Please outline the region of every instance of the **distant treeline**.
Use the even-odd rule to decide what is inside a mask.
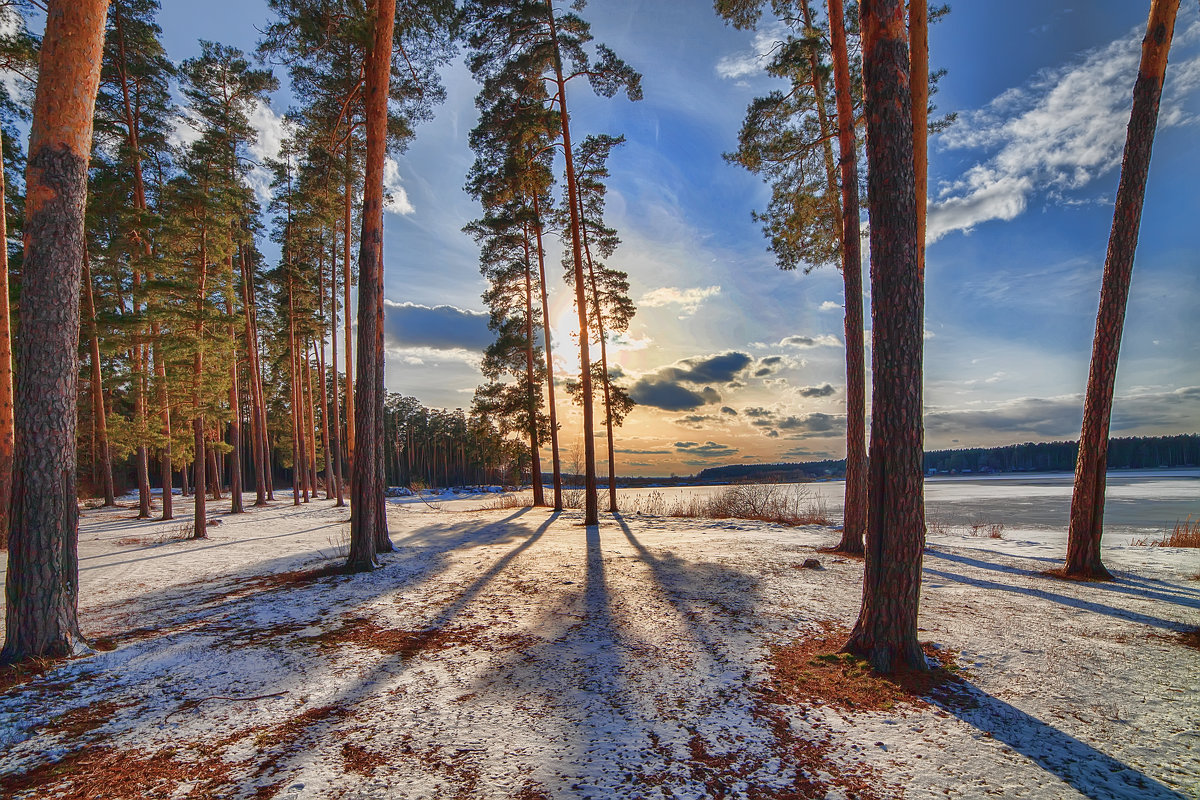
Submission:
[[[971,473],[1074,471],[1078,450],[1078,441],[1018,444],[991,448],[973,448],[931,451],[924,454],[925,472],[964,474]],[[1115,438],[1110,440],[1107,463],[1110,469],[1132,469],[1194,467],[1200,464],[1200,434],[1184,434],[1172,436]],[[705,469],[696,475],[696,480],[706,482],[724,482],[740,480],[769,481],[801,480],[844,475],[845,459],[783,464],[732,465]]]

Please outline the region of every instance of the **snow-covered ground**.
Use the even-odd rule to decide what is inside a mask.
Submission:
[[[1062,558],[1062,530],[1006,524],[1001,540],[969,536],[955,523],[930,536],[922,595],[921,636],[955,657],[967,680],[954,696],[867,712],[781,700],[771,669],[773,647],[853,624],[860,600],[862,564],[816,551],[838,539],[834,529],[648,516],[630,512],[585,529],[577,512],[495,507],[495,494],[394,499],[387,513],[396,550],[373,574],[350,576],[313,571],[339,563],[348,533],[348,511],[323,500],[296,508],[286,501],[221,520],[207,541],[173,541],[191,503],[177,498],[178,522],[136,521],[130,508],[85,511],[80,532],[82,628],[106,649],[0,693],[0,797],[541,798],[863,797],[1200,798],[1200,651],[1181,642],[1179,632],[1200,624],[1200,551],[1105,544],[1115,584],[1074,584],[1042,575]],[[806,558],[820,558],[822,569],[799,569]]]

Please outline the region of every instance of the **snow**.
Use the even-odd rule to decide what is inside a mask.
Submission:
[[[956,656],[966,675],[965,697],[868,712],[764,703],[772,646],[855,621],[861,594],[862,564],[816,551],[838,539],[832,527],[789,528],[750,521],[603,515],[599,528],[583,528],[578,512],[498,507],[495,492],[388,498],[389,524],[397,552],[382,556],[383,567],[364,576],[294,574],[340,562],[348,535],[348,510],[323,500],[296,507],[288,499],[243,515],[223,515],[207,541],[170,541],[190,512],[190,500],[176,499],[177,522],[137,521],[131,508],[86,510],[81,518],[81,625],[88,636],[113,638],[117,648],[69,662],[0,695],[0,782],[79,750],[114,748],[118,753],[230,766],[217,790],[198,777],[160,785],[151,796],[419,798],[853,797],[1184,798],[1200,796],[1200,651],[1180,644],[1176,633],[1200,622],[1200,551],[1106,543],[1106,562],[1119,579],[1111,584],[1069,584],[1040,574],[1061,561],[1066,534],[1012,516],[1000,540],[973,536],[956,523],[930,536],[922,591],[921,636]],[[1004,483],[948,481],[938,501],[966,506],[1013,501]],[[90,731],[63,731],[63,714],[93,711],[103,702],[115,704]],[[798,761],[791,740],[814,743],[825,765],[816,773]],[[827,794],[787,794],[806,769]],[[856,794],[838,775],[867,775],[874,795]],[[821,570],[795,568],[808,557],[822,560]],[[1152,502],[1159,490],[1127,490]],[[16,797],[49,796],[38,787]]]

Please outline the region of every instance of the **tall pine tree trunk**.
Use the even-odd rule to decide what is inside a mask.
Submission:
[[[332,461],[336,497],[335,507],[345,506],[342,485],[340,442],[340,427],[341,421],[338,386],[339,380],[338,359],[337,262],[335,241],[331,273],[331,291],[330,295],[331,315],[331,351],[332,397],[332,425],[330,429],[330,449],[327,456]]]
[[[104,507],[116,506],[113,480],[111,450],[108,438],[100,359],[100,349],[89,257],[85,244],[82,270],[83,294],[90,341],[90,370],[93,422],[100,464],[100,478],[104,495]]]
[[[333,499],[335,493],[340,496],[340,490],[337,486],[338,481],[335,471],[335,460],[331,448],[328,395],[326,384],[325,333],[327,322],[324,312],[324,271],[325,255],[323,251],[321,258],[320,269],[318,273],[318,309],[322,325],[319,345],[314,347],[317,357],[320,390],[319,394],[321,407],[321,436],[324,455],[326,499]],[[336,258],[331,263],[331,276],[336,287]]]
[[[264,434],[259,418],[261,406],[258,390],[258,378],[257,337],[254,329],[252,308],[253,304],[248,267],[246,260],[244,248],[239,247],[239,257],[242,279],[242,297],[244,312],[244,331],[247,360],[247,386],[251,407],[249,416],[252,456],[255,479],[255,506],[264,506],[267,502],[267,472],[265,467]]]
[[[917,212],[918,258],[919,275],[924,279],[926,218],[928,177],[928,113],[929,97],[928,34],[928,3],[914,0],[910,5],[909,20],[911,105],[913,134],[914,184]]]
[[[344,308],[345,386],[347,475],[352,481],[356,437],[355,410],[355,390],[352,336],[351,294],[352,274],[352,219],[353,165],[352,138],[348,137],[346,143],[345,163],[346,179],[343,200],[343,276]]]
[[[924,538],[922,454],[923,444],[922,401],[923,287],[917,261],[916,205],[913,176],[911,98],[908,82],[909,61],[903,0],[864,0],[861,4],[865,103],[867,120],[868,190],[870,218],[873,337],[873,395],[868,498],[868,526],[862,608],[845,650],[864,656],[878,672],[928,668],[916,635]]]
[[[1179,0],[1153,0],[1136,82],[1101,289],[1101,294],[1088,381],[1070,515],[1065,575],[1077,578],[1108,580],[1112,578],[1100,557],[1106,478],[1108,440],[1118,357],[1163,83]]]
[[[528,390],[530,452],[531,450],[531,479],[534,506],[545,506],[545,500],[540,458],[540,445],[538,431],[538,411],[537,394],[540,394],[540,387],[535,381],[533,310],[532,263],[528,223],[523,230],[524,262],[526,329],[526,382]]]
[[[192,419],[194,455],[193,464],[193,495],[194,503],[193,526],[193,538],[207,538],[206,525],[206,515],[205,434],[202,404],[202,391],[204,360],[204,322],[205,288],[207,269],[207,233],[202,230],[201,235],[198,283],[196,303],[196,318],[193,328],[195,339],[195,352],[193,358]]]
[[[842,267],[845,303],[845,333],[847,374],[846,405],[847,410],[846,473],[842,537],[836,549],[850,554],[863,554],[867,518],[867,459],[865,417],[865,347],[858,184],[857,148],[848,53],[842,0],[828,0],[837,112],[842,201],[841,220]]]
[[[6,638],[0,661],[10,663],[30,658],[77,654],[87,649],[78,627],[78,514],[76,494],[76,448],[79,312],[87,171],[92,142],[92,118],[99,80],[107,0],[49,0],[33,111],[26,182],[25,254],[23,263],[15,413],[15,444],[6,594]]]
[[[607,445],[609,492],[609,511],[614,513],[618,511],[615,476],[615,454],[611,390],[608,371],[604,321],[599,291],[582,207],[580,213],[580,225],[589,277],[601,357],[601,376],[604,402]]]
[[[555,78],[560,112],[560,120],[566,164],[565,170],[568,189],[575,290],[580,334],[581,392],[583,415],[583,433],[585,482],[584,493],[584,525],[598,525],[598,508],[594,436],[593,393],[588,336],[587,304],[580,234],[579,205],[570,134],[570,123],[566,100],[566,83],[557,31],[553,0],[546,0],[550,33],[553,41]]]
[[[161,520],[173,520],[173,476],[170,407],[165,360],[161,344],[161,325],[155,321],[151,326],[152,337],[154,341],[152,352],[154,363],[157,401],[159,406],[160,430],[164,443],[159,453],[160,477],[162,492],[162,513]]]
[[[382,214],[384,165],[387,142],[387,108],[396,0],[370,0],[369,5],[373,19],[373,38],[366,65],[365,113],[367,146],[359,262],[358,350],[358,378],[354,393],[355,421],[352,464],[351,543],[347,566],[350,571],[371,570],[375,564],[375,553],[393,549],[388,536],[384,500],[383,406],[384,396]]]
[[[10,508],[14,446],[14,423],[11,319],[5,195],[5,175],[0,161],[0,549],[7,546],[10,523]]]
[[[311,343],[306,336],[303,349],[303,384],[305,392],[305,404],[308,463],[309,483],[312,499],[317,499],[317,450],[316,446],[317,434],[314,395],[312,387],[312,362],[309,351]]]
[[[545,266],[545,252],[543,244],[543,226],[538,195],[535,190],[533,196],[536,242],[539,270],[539,281],[543,321],[543,330],[547,375],[548,401],[550,425],[554,498],[553,510],[562,510],[562,484],[554,378],[551,332]]]
[[[236,354],[236,326],[234,322],[234,310],[233,297],[236,284],[234,272],[234,253],[228,256],[228,273],[229,289],[226,299],[226,312],[231,321],[228,326],[228,335],[235,348],[230,358],[230,382],[229,399],[231,416],[229,425],[230,463],[230,476],[231,514],[243,513],[242,449],[241,438],[241,414],[239,396],[238,358]]]
[[[289,361],[291,428],[292,432],[293,490],[293,505],[299,505],[301,501],[308,502],[308,497],[301,397],[295,321],[294,296],[290,270],[287,278],[288,304],[288,355]]]

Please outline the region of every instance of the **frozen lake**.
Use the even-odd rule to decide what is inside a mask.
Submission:
[[[926,515],[930,524],[962,529],[977,524],[1003,523],[1007,533],[1022,530],[1065,533],[1068,524],[1073,478],[1071,473],[1027,473],[984,476],[936,476],[925,480]],[[1137,538],[1160,534],[1188,516],[1200,517],[1200,469],[1115,471],[1108,474],[1105,513],[1105,540]],[[722,486],[621,489],[617,492],[624,510],[637,510],[638,500],[657,492],[670,504],[674,497],[704,495],[723,491]],[[822,503],[831,518],[841,519],[844,490],[843,481],[826,481],[794,485],[796,491],[808,492],[815,502]]]

